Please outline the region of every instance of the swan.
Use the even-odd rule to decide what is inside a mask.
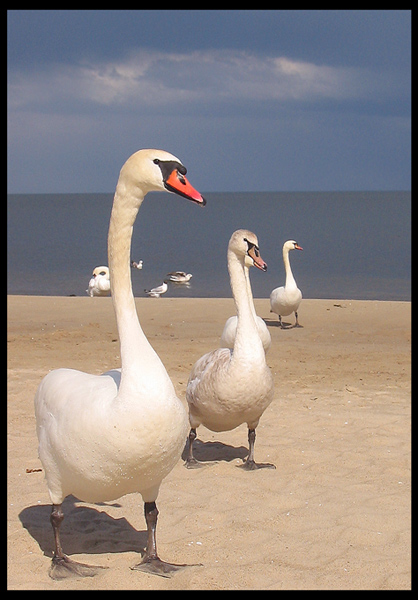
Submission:
[[[110,295],[110,289],[109,268],[106,266],[99,266],[94,269],[86,291],[90,297],[97,296],[106,296]]]
[[[244,265],[244,269],[247,285],[247,289],[251,304],[252,311],[265,352],[267,352],[271,344],[271,337],[266,324],[262,318],[256,315],[253,299],[249,274],[249,268],[254,264],[250,257],[246,255]],[[237,326],[237,316],[235,315],[228,318],[225,324],[221,337],[221,347],[231,348],[232,350],[234,344]]]
[[[180,271],[174,271],[176,272],[171,272],[166,275],[167,279],[170,281],[177,283],[188,283],[192,277],[192,275],[193,274]]]
[[[149,290],[144,290],[145,293],[150,297],[155,297],[159,298],[162,294],[166,293],[168,289],[168,286],[166,281],[162,281],[164,282],[160,285],[156,287]]]
[[[143,268],[143,260],[139,260],[138,262],[134,261],[131,261],[131,267],[140,270]]]
[[[302,293],[298,287],[295,280],[290,266],[289,253],[292,250],[304,250],[295,240],[287,240],[283,246],[283,258],[286,276],[285,285],[274,289],[270,295],[270,302],[271,308],[270,312],[276,313],[278,315],[280,327],[284,329],[281,317],[290,315],[294,311],[296,320],[293,327],[301,327],[298,322],[298,315],[297,311],[302,299]]]
[[[257,237],[250,231],[241,229],[234,232],[229,240],[227,256],[231,287],[237,311],[238,324],[233,349],[219,348],[202,356],[192,368],[186,391],[186,397],[189,408],[190,431],[189,436],[189,451],[185,466],[189,468],[200,466],[193,455],[193,443],[196,437],[196,428],[201,424],[213,431],[229,431],[246,422],[248,427],[249,455],[242,466],[248,471],[264,467],[276,468],[270,463],[255,463],[254,456],[255,430],[261,416],[273,399],[273,378],[270,370],[266,363],[265,354],[253,314],[252,299],[248,291],[244,268],[244,259],[248,255],[257,268],[266,271],[267,266],[260,256]]]
[[[70,576],[93,576],[99,568],[75,562],[65,555],[62,549],[59,532],[64,516],[61,505],[67,495],[72,494],[83,501],[94,502],[111,501],[126,494],[138,492],[142,495],[148,537],[143,561],[131,568],[167,577],[184,565],[173,565],[159,560],[156,544],[157,509],[156,501],[160,485],[179,459],[187,436],[187,414],[160,359],[149,343],[139,323],[132,291],[130,269],[130,249],[134,222],[145,195],[150,191],[169,190],[204,206],[205,200],[189,183],[185,177],[186,169],[176,157],[164,151],[146,149],[134,153],[122,167],[115,192],[108,233],[108,251],[112,297],[120,342],[121,368],[95,375],[71,369],[57,369],[47,374],[41,382],[35,397],[35,409],[40,459],[43,465],[52,505],[51,522],[56,543],[49,575],[54,579]]]

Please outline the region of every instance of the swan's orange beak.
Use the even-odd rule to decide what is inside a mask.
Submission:
[[[174,169],[166,180],[164,184],[167,189],[168,190],[184,197],[202,206],[206,205],[206,201],[203,197],[188,181],[185,176],[180,173],[177,169]]]
[[[253,261],[254,266],[265,272],[266,270],[267,272],[267,264],[261,257],[257,251],[255,246],[252,246],[248,251],[247,253]]]
[[[296,243],[294,247],[294,248],[299,250],[303,250],[303,248]]]

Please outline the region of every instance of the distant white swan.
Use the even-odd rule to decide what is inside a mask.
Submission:
[[[159,298],[162,294],[166,293],[168,289],[168,285],[166,281],[165,281],[160,285],[155,287],[149,290],[145,289],[144,292],[150,297],[155,297]]]
[[[228,267],[232,292],[236,306],[238,322],[233,350],[225,348],[219,348],[201,357],[192,368],[186,391],[186,397],[189,407],[189,420],[191,428],[189,435],[189,451],[185,466],[192,468],[200,465],[193,456],[193,443],[196,437],[196,428],[201,424],[213,431],[229,431],[244,423],[248,425],[249,455],[242,466],[249,471],[264,467],[276,468],[271,463],[255,463],[254,456],[255,430],[261,416],[273,399],[273,377],[267,364],[263,347],[253,315],[252,300],[249,294],[244,269],[244,262],[246,255],[251,258],[255,266],[265,271],[267,266],[260,256],[257,237],[249,230],[237,230],[231,237],[228,247]]]
[[[138,320],[131,284],[130,262],[131,240],[134,222],[145,195],[150,191],[173,191],[204,206],[205,200],[189,183],[185,177],[186,169],[175,156],[161,150],[140,150],[131,156],[122,167],[115,193],[108,234],[108,253],[112,296],[120,342],[121,369],[115,369],[101,375],[94,375],[71,369],[52,370],[41,382],[35,397],[35,408],[40,458],[44,468],[52,504],[51,522],[55,540],[55,548],[50,573],[51,577],[57,579],[67,576],[92,576],[98,568],[74,562],[63,553],[59,532],[64,517],[61,505],[67,495],[72,494],[81,500],[94,503],[112,501],[126,494],[138,492],[142,495],[148,534],[147,547],[142,561],[133,568],[168,577],[181,566],[163,562],[158,558],[155,537],[158,511],[155,503],[161,482],[173,468],[181,455],[187,435],[187,414],[160,359],[147,340]]]
[[[247,283],[247,291],[251,301],[251,306],[258,330],[265,352],[267,352],[271,344],[271,337],[266,324],[262,318],[256,315],[253,299],[250,280],[249,269],[254,263],[248,256],[245,256],[244,270]],[[228,318],[225,324],[221,337],[221,347],[233,348],[235,340],[238,319],[236,315],[235,315]]]
[[[192,277],[192,275],[193,274],[179,271],[174,271],[176,272],[171,272],[166,275],[166,278],[170,281],[177,283],[185,283],[189,282]]]
[[[298,320],[298,315],[297,311],[302,299],[302,293],[298,287],[294,278],[290,265],[289,252],[294,249],[303,250],[294,240],[287,240],[283,246],[283,258],[286,276],[285,285],[274,289],[270,295],[271,312],[278,314],[280,327],[283,329],[285,328],[282,322],[282,316],[287,316],[294,312],[296,321],[293,327],[300,327]]]
[[[135,269],[141,270],[143,267],[143,260],[141,260],[137,262],[133,261],[131,261],[131,264],[132,268],[137,268]]]
[[[110,289],[109,268],[106,266],[99,266],[94,269],[86,291],[90,297],[97,296],[110,296]]]

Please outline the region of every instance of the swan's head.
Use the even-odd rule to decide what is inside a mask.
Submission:
[[[107,277],[105,278],[109,279],[109,268],[106,266],[99,266],[95,268],[92,273],[92,278],[101,277]]]
[[[285,242],[283,246],[283,251],[288,251],[296,249],[297,250],[303,250],[303,249],[296,241],[292,240],[289,240]]]
[[[175,193],[203,206],[207,203],[203,197],[189,182],[185,177],[187,170],[178,158],[166,151],[153,149],[142,149],[133,154],[126,162],[121,169],[120,179],[124,184],[135,186],[141,189],[143,195],[150,191],[167,191]]]
[[[254,266],[263,271],[267,271],[267,265],[260,255],[257,236],[252,231],[241,229],[233,233],[230,239],[228,247],[228,251],[232,251],[235,255],[241,259],[242,263],[248,266]]]

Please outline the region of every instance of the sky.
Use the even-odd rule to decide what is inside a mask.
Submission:
[[[8,193],[65,193],[114,192],[121,165],[139,148],[161,148],[174,154],[186,165],[190,182],[201,192],[260,191],[411,190],[411,11],[403,10],[272,10],[132,10],[8,10]]]

